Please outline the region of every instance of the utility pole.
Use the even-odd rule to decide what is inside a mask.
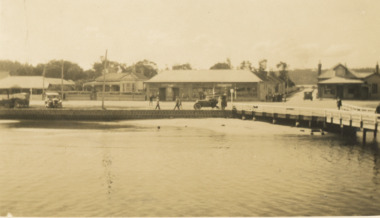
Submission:
[[[103,85],[102,100],[102,109],[105,110],[104,102],[105,88],[105,76],[107,68],[107,49],[106,51],[103,65]]]
[[[64,62],[62,59],[61,77],[61,99],[63,100],[64,95],[63,92],[63,83],[64,69]]]
[[[44,66],[43,72],[42,76],[43,74],[43,82],[42,86],[43,94],[42,92],[43,98],[44,100],[45,90],[45,81],[46,67],[46,63]]]

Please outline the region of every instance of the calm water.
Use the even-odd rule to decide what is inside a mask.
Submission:
[[[380,215],[380,157],[379,146],[374,143],[363,145],[359,143],[360,139],[349,139],[332,134],[321,136],[311,136],[298,129],[250,121],[214,119],[207,120],[176,120],[154,121],[162,124],[159,130],[156,124],[148,125],[150,121],[118,122],[103,123],[73,122],[0,121],[0,216],[4,216],[9,212],[14,216],[277,216]],[[269,134],[260,134],[266,127]],[[213,130],[212,125],[221,127]],[[282,133],[285,127],[290,130]]]

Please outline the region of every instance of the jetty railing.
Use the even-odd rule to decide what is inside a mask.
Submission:
[[[252,104],[235,104],[234,106],[237,111],[243,111],[246,113],[252,112],[259,113],[271,114],[272,116],[275,114],[289,115],[304,116],[324,118],[327,123],[331,123],[349,126],[356,127],[372,129],[377,129],[378,124],[380,123],[380,119],[379,115],[372,112],[351,110],[349,111],[345,110],[329,109],[321,108],[301,107],[297,107],[282,105],[274,105]]]
[[[369,113],[375,113],[375,109],[374,108],[360,107],[348,104],[343,104],[341,108],[342,110],[351,111],[355,111]]]

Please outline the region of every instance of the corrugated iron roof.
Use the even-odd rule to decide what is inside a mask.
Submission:
[[[328,79],[317,83],[320,84],[360,84],[365,83],[361,80],[357,79],[348,79],[340,77],[335,77]]]
[[[26,88],[24,89],[31,88],[36,88],[41,89],[44,83],[44,88],[48,88],[50,84],[51,85],[60,85],[61,83],[61,79],[57,78],[45,78],[45,82],[43,82],[43,77],[41,76],[10,76],[4,78],[0,80],[0,88],[4,89],[15,88]],[[63,80],[63,84],[66,85],[75,85],[74,81],[68,80]]]
[[[109,74],[105,74],[105,82],[118,82],[122,81],[139,80],[147,80],[148,78],[141,74],[135,73],[107,73]],[[103,82],[103,75],[98,77],[94,80],[97,82]]]
[[[362,79],[370,76],[374,74],[374,72],[356,72],[351,70],[351,72],[355,77],[360,78]]]
[[[218,82],[222,83],[241,82],[261,82],[262,80],[255,74],[248,70],[167,70],[169,71],[164,71],[160,73],[146,82],[147,83],[177,82],[185,83],[192,82]]]

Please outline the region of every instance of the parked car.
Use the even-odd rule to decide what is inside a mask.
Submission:
[[[45,94],[45,107],[48,108],[61,108],[62,106],[62,102],[60,94],[55,92],[48,92],[46,93]]]
[[[18,94],[13,94],[11,95],[11,99],[13,99],[13,103],[15,108],[18,108],[29,107],[30,98],[30,94],[28,93],[16,93]]]
[[[15,94],[11,94],[8,99],[4,99],[0,100],[0,107],[11,108],[16,108],[29,107],[30,95],[29,93],[17,93]]]
[[[217,104],[218,104],[218,102],[217,98],[213,97],[215,98],[208,98],[210,99],[206,98],[205,100],[197,100],[194,105],[194,109],[198,110],[202,108],[203,107],[219,108]]]
[[[304,100],[310,99],[312,102],[313,98],[313,92],[311,91],[307,92],[304,92]]]

